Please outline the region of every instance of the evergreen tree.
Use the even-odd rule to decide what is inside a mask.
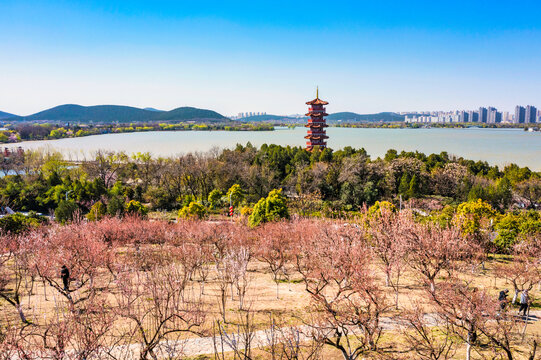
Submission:
[[[417,176],[414,174],[411,179],[409,184],[409,188],[407,194],[408,198],[415,198],[419,196],[420,192],[419,186],[419,182]]]
[[[403,196],[407,197],[408,196],[408,192],[410,188],[410,178],[408,174],[406,173],[404,173],[401,178],[400,183],[398,189],[398,193]]]

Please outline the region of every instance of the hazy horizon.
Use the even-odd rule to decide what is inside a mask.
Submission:
[[[106,0],[84,1],[43,0],[27,1],[4,0],[0,4],[0,39],[4,56],[0,57],[0,110],[20,115],[27,115],[62,104],[98,105],[110,104],[167,110],[182,106],[191,106],[214,110],[225,115],[234,115],[240,112],[264,112],[281,115],[303,113],[306,101],[315,96],[315,87],[319,85],[320,97],[329,101],[328,112],[352,111],[363,114],[382,112],[476,109],[480,106],[494,106],[503,111],[513,111],[516,104],[541,106],[541,23],[538,16],[541,4],[533,1],[509,2],[497,1],[472,3],[465,1],[443,4],[428,1],[375,3],[369,2],[291,2],[277,1],[267,3],[202,1],[197,3],[180,1],[120,1],[113,4]]]

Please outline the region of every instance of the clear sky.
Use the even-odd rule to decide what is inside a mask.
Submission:
[[[118,104],[169,110],[183,105],[212,109],[227,115],[250,111],[284,114],[301,113],[305,110],[304,102],[314,97],[316,84],[320,89],[320,96],[329,101],[328,112],[351,111],[362,113],[391,111],[468,109],[491,105],[511,112],[516,104],[531,104],[541,107],[541,1],[436,1],[295,1],[250,1],[76,0],[0,0],[0,110],[25,115],[64,103],[75,103],[84,105]]]

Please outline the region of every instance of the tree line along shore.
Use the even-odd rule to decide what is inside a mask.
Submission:
[[[193,122],[171,123],[142,123],[120,124],[98,124],[94,125],[88,124],[59,124],[46,122],[41,124],[15,123],[5,125],[4,130],[0,130],[0,143],[15,143],[23,141],[50,140],[116,133],[126,133],[156,131],[223,131],[271,131],[274,129],[272,125],[264,123],[250,123],[230,122],[226,123],[218,122]]]

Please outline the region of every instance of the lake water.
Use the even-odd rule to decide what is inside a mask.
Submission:
[[[541,171],[541,132],[526,132],[520,129],[480,129],[476,128],[460,129],[383,129],[379,128],[361,129],[337,128],[327,128],[329,148],[338,149],[347,146],[358,148],[364,147],[372,158],[382,157],[390,149],[413,151],[417,150],[427,154],[445,152],[474,160],[484,160],[494,165],[505,165],[511,163],[529,167],[536,171]],[[294,129],[280,128],[274,131],[187,131],[147,132],[99,135],[86,137],[43,141],[24,142],[17,144],[26,149],[55,149],[73,159],[83,159],[99,149],[132,152],[149,152],[155,156],[169,156],[190,152],[205,152],[214,147],[223,148],[234,148],[237,143],[244,144],[250,142],[255,146],[272,143],[281,145],[304,146],[305,141],[304,137],[306,130],[303,126]]]

